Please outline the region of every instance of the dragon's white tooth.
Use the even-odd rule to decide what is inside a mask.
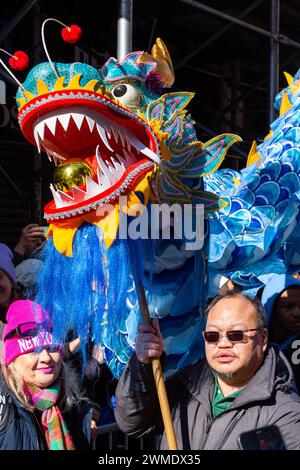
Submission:
[[[107,139],[106,135],[105,130],[101,125],[97,123],[97,130],[102,140],[105,145],[110,151],[114,152],[114,151],[110,146]]]
[[[125,170],[126,168],[126,161],[123,157],[118,154],[116,154],[117,157],[121,165]]]
[[[143,154],[159,165],[160,165],[160,159],[157,154],[156,154],[148,148],[146,147],[142,148],[144,149],[139,150],[141,154],[142,153]]]
[[[104,126],[102,127],[104,127],[109,138],[110,139],[112,135],[112,128],[108,121],[105,121]]]
[[[116,162],[115,164],[114,162],[115,168],[115,169],[114,173],[118,181],[121,178],[125,171],[125,170],[120,164]]]
[[[119,178],[118,179],[118,174],[116,170],[113,166],[109,164],[108,167],[109,172],[110,170],[110,179],[113,184],[117,182]]]
[[[73,197],[74,201],[79,202],[83,201],[84,200],[86,196],[86,192],[77,187],[72,186]]]
[[[99,186],[101,190],[102,191],[103,191],[110,188],[111,185],[109,180],[107,179],[105,175],[101,174],[99,167],[97,170],[97,174]]]
[[[34,132],[34,136],[35,140],[38,150],[39,153],[41,153],[41,147],[40,142],[39,135],[35,126]]]
[[[62,202],[63,202],[67,204],[74,204],[74,202],[75,202],[73,198],[60,190],[58,190],[57,193],[61,198]]]
[[[54,201],[55,201],[56,208],[61,208],[63,205],[63,203],[59,194],[57,193],[52,184],[50,184],[50,189],[52,193]]]
[[[132,145],[141,153],[149,158],[155,162],[155,163],[160,164],[160,158],[151,150],[147,147],[138,139],[132,134],[128,134],[128,138]]]
[[[93,180],[88,176],[86,176],[86,194],[87,194],[89,198],[98,195],[100,192],[101,194],[101,189],[99,185]]]
[[[117,170],[119,165],[119,164],[115,158],[112,157],[110,158],[112,163]]]
[[[115,166],[115,175],[117,178],[118,181],[124,173],[125,171],[125,170],[121,165],[117,164],[116,165],[118,166]]]
[[[36,128],[37,132],[41,140],[45,139],[44,138],[45,128],[45,122],[40,123],[37,127],[36,125]]]
[[[45,127],[45,121],[43,121],[39,123],[35,126],[35,129],[40,137],[40,138],[42,141],[44,137]]]
[[[123,166],[112,157],[111,158],[111,159],[115,168],[117,172],[119,177],[122,176],[125,170],[124,166]]]
[[[124,130],[121,128],[120,127],[118,131],[119,135],[119,136],[121,140],[121,142],[123,147],[126,146],[126,138]]]
[[[100,153],[99,146],[99,144],[96,148],[96,157],[98,164],[100,167],[105,166],[107,165],[105,165]]]
[[[47,150],[46,153],[50,162],[52,162],[52,157],[51,152],[50,154]]]
[[[117,171],[112,165],[108,165],[108,168],[110,172],[110,179],[113,184],[117,182],[119,178],[118,177]]]
[[[107,166],[101,157],[99,149],[99,146],[97,146],[96,151],[96,156],[98,164],[102,171],[104,175],[111,184],[112,182],[112,178],[111,173],[108,168]]]
[[[55,134],[56,126],[57,116],[53,116],[53,117],[46,119],[45,124],[54,136]]]
[[[69,114],[63,114],[58,116],[58,119],[65,131],[67,131],[67,127],[68,128],[71,115],[71,114],[67,113]]]
[[[71,117],[72,117],[79,131],[81,129],[82,123],[85,116],[84,114],[75,113],[71,113]]]
[[[125,142],[126,140],[125,144],[127,148],[128,151],[130,152],[132,146],[130,141],[129,138],[128,138],[126,133],[124,133],[125,135]]]
[[[67,159],[61,155],[60,155],[53,151],[49,151],[48,153],[53,157],[53,160],[56,165],[59,164],[61,164],[62,160],[63,161]]]
[[[118,127],[112,124],[111,127],[112,133],[116,142],[118,141],[119,134],[118,129]]]
[[[120,167],[120,170],[119,168],[118,173],[119,177],[120,177],[125,173],[125,169],[122,167]]]
[[[137,161],[134,155],[129,154],[127,150],[125,149],[123,149],[124,156],[126,160],[127,165],[132,165],[136,163]]]
[[[118,182],[119,180],[122,176],[123,176],[124,172],[123,168],[122,170],[118,171],[116,175],[117,177]]]
[[[63,160],[63,161],[67,159],[67,158],[57,154],[56,152],[55,154],[58,159],[59,160]]]
[[[90,132],[92,132],[95,124],[95,121],[91,118],[87,116],[85,116],[85,120],[86,119],[89,126]]]

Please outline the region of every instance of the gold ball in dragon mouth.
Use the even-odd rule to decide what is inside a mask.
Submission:
[[[56,188],[64,192],[68,191],[73,187],[83,186],[86,182],[86,175],[92,178],[93,172],[90,166],[84,162],[80,161],[73,161],[57,166],[54,173],[53,181]]]

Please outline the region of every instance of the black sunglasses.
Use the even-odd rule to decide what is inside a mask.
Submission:
[[[53,332],[53,326],[51,322],[40,323],[34,322],[25,322],[27,323],[20,324],[13,330],[6,335],[4,339],[5,340],[17,335],[24,337],[33,337],[37,336],[39,332],[43,329],[51,333]]]
[[[226,337],[229,341],[233,343],[236,342],[241,342],[245,340],[245,334],[246,332],[255,331],[261,330],[263,328],[251,328],[253,329],[237,330],[231,330],[224,333],[221,333],[217,331],[203,331],[202,334],[204,338],[207,343],[218,343],[222,337],[226,336]]]

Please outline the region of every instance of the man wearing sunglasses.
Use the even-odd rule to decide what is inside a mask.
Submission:
[[[215,298],[208,308],[204,336],[206,358],[170,377],[165,381],[172,414],[173,423],[179,449],[208,450],[238,449],[238,438],[241,433],[273,424],[278,426],[283,436],[287,449],[300,449],[300,397],[296,394],[291,369],[285,357],[272,347],[268,346],[268,334],[265,325],[265,316],[263,308],[259,301],[251,299],[238,292],[226,291]],[[151,325],[140,325],[136,341],[136,350],[122,375],[117,388],[116,418],[119,426],[123,432],[136,437],[163,432],[162,421],[150,362],[152,357],[159,357],[163,354],[164,344],[157,320],[153,320]],[[162,435],[161,449],[166,449],[165,434]]]

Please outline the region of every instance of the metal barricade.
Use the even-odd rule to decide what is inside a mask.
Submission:
[[[92,450],[98,450],[97,445],[97,439],[101,436],[108,436],[108,448],[105,450],[113,450],[117,449],[128,450],[129,446],[129,440],[128,436],[121,431],[118,426],[115,422],[107,424],[97,427],[97,437],[92,440]],[[135,439],[135,441],[138,445],[138,450],[145,450],[145,442],[144,438]],[[159,449],[160,436],[156,436],[153,440],[154,446],[156,450]],[[115,436],[115,442],[113,441]]]

